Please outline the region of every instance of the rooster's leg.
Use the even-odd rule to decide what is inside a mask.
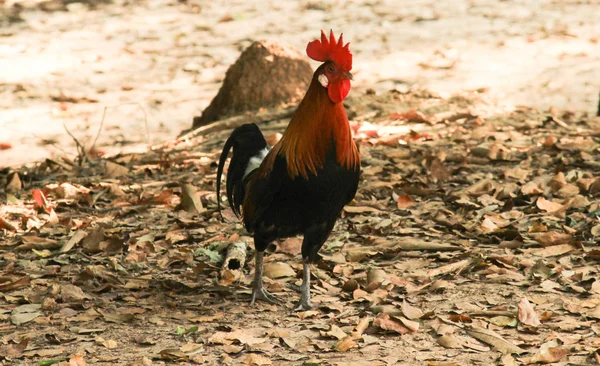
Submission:
[[[295,309],[296,311],[301,310],[308,310],[312,308],[310,293],[310,279],[311,275],[310,264],[318,261],[318,250],[322,247],[334,226],[336,220],[334,218],[311,227],[304,233],[304,237],[302,245],[303,271],[303,281],[301,287],[301,293],[300,300]]]
[[[295,309],[296,311],[307,310],[312,308],[310,297],[310,264],[306,261],[304,261],[303,266],[303,281],[301,287],[301,296],[300,300]]]
[[[276,298],[264,289],[262,275],[263,277],[263,258],[264,252],[256,250],[255,255],[255,277],[253,283],[253,290],[250,305],[254,305],[256,300],[260,300],[265,301],[271,303],[277,303],[278,301]]]

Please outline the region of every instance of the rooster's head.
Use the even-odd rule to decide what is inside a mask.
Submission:
[[[323,31],[321,31],[321,39],[312,41],[308,43],[306,51],[308,56],[315,61],[325,62],[317,71],[315,75],[322,86],[328,89],[328,93],[330,100],[334,103],[338,103],[344,100],[350,91],[352,76],[350,72],[352,68],[352,55],[349,49],[349,43],[343,45],[343,33],[336,42],[333,31],[330,32],[329,40]]]

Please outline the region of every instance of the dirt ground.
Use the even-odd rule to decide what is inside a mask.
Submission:
[[[0,170],[0,246],[0,365],[162,365],[166,364],[249,365],[600,365],[600,162],[600,117],[594,117],[598,90],[598,25],[590,20],[598,7],[593,2],[516,2],[368,2],[232,3],[225,9],[216,2],[150,2],[68,5],[61,11],[62,2],[24,3],[23,20],[1,27],[0,142],[8,141],[13,147],[0,152],[0,164],[15,167]],[[362,173],[358,196],[344,211],[314,268],[313,311],[293,312],[301,279],[300,239],[287,239],[265,258],[268,289],[282,300],[282,304],[248,306],[253,270],[252,243],[229,209],[222,223],[216,211],[216,162],[229,130],[220,125],[174,141],[216,93],[226,68],[254,37],[276,39],[302,48],[319,28],[342,29],[354,49],[356,79],[346,106],[361,151]],[[249,244],[239,280],[223,280],[220,267],[229,246],[239,241]],[[276,108],[249,117],[269,138],[284,130],[290,110]],[[113,154],[110,159],[78,156],[72,138],[65,134],[63,124],[88,147],[98,135],[97,149]],[[107,105],[102,132],[97,131]],[[56,159],[65,153],[73,160]]]
[[[98,134],[98,146],[107,151],[132,151],[175,136],[191,125],[192,117],[199,114],[217,92],[226,69],[253,39],[265,39],[287,43],[302,51],[308,40],[315,38],[321,28],[334,28],[352,42],[356,91],[372,88],[381,92],[395,88],[403,90],[416,84],[436,92],[445,94],[468,90],[483,90],[494,102],[505,105],[526,105],[544,110],[551,106],[578,111],[595,111],[599,91],[600,39],[600,8],[597,1],[425,1],[366,0],[362,1],[228,1],[226,7],[215,1],[98,1],[34,0],[24,1],[4,0],[0,34],[0,143],[11,143],[12,149],[0,151],[0,166],[12,166],[75,152],[75,144],[65,132],[64,124],[80,141],[91,145]],[[19,3],[23,9],[17,17],[10,11]],[[105,108],[104,129],[97,133]]]
[[[248,305],[253,267],[249,248],[239,281],[222,280],[220,265],[229,245],[242,241],[253,245],[229,209],[222,223],[216,211],[215,163],[229,130],[222,128],[162,145],[153,151],[75,165],[53,162],[19,170],[25,188],[19,190],[13,176],[0,176],[0,183],[9,182],[13,193],[0,196],[5,205],[0,206],[0,292],[0,354],[3,364],[122,365],[181,364],[312,365],[523,365],[528,364],[589,365],[600,361],[600,292],[599,271],[600,206],[599,141],[600,119],[578,114],[549,114],[526,108],[506,113],[473,92],[443,100],[427,91],[364,96],[347,101],[357,141],[361,144],[362,174],[359,191],[322,250],[323,260],[314,268],[314,311],[293,312],[301,276],[300,239],[294,238],[277,243],[277,250],[266,257],[266,287],[284,301],[279,305]],[[267,137],[282,131],[287,123],[280,110],[261,113],[259,124]],[[182,181],[195,186],[196,194],[184,188]]]

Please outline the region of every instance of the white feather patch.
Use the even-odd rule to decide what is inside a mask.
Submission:
[[[321,74],[318,76],[318,80],[323,87],[327,88],[329,83],[327,76],[323,74]]]
[[[267,155],[269,153],[270,149],[269,147],[265,147],[264,149],[260,150],[258,154],[250,158],[250,159],[246,168],[242,179],[245,179],[248,174],[259,167]]]

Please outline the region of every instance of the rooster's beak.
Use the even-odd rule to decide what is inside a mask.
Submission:
[[[353,75],[349,72],[348,71],[345,75],[346,78],[350,80],[353,80]]]

